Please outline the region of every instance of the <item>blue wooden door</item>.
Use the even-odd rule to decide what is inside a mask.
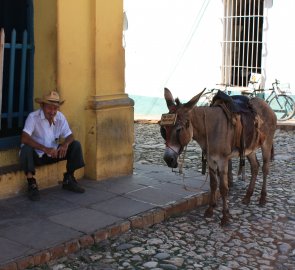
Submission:
[[[0,28],[3,28],[5,33],[4,57],[3,74],[2,100],[0,139],[0,150],[18,146],[20,141],[20,134],[23,127],[26,116],[33,110],[33,94],[34,48],[33,21],[33,0],[0,0]]]

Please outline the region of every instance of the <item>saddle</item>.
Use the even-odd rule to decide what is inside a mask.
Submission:
[[[240,95],[229,96],[222,91],[218,91],[214,97],[210,106],[220,106],[223,110],[229,122],[233,124],[234,130],[234,138],[232,144],[232,150],[238,149],[240,156],[240,172],[245,163],[245,150],[252,147],[257,144],[261,145],[265,139],[265,135],[260,131],[260,127],[262,123],[262,120],[251,105],[251,101],[248,97]]]

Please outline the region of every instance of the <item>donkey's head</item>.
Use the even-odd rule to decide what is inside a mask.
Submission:
[[[161,127],[161,134],[165,141],[166,146],[164,154],[164,159],[168,166],[175,169],[178,165],[177,161],[179,156],[182,152],[184,148],[191,140],[193,136],[193,128],[191,123],[190,114],[191,111],[198,101],[203,92],[193,97],[191,100],[184,104],[182,104],[178,98],[174,99],[169,89],[165,88],[164,95],[168,109],[169,109],[169,114],[163,115],[160,123]],[[163,122],[163,116],[169,117],[167,118],[173,121],[167,122],[164,120]]]

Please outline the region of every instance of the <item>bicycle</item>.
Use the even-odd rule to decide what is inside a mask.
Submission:
[[[276,78],[274,83],[272,83],[272,88],[268,89],[255,89],[254,88],[252,92],[242,92],[247,95],[249,98],[256,97],[262,94],[263,96],[268,91],[270,91],[270,93],[265,100],[270,106],[275,113],[278,121],[285,121],[292,118],[294,116],[295,112],[295,102],[293,98],[288,94],[291,94],[287,91],[279,87],[280,83]]]
[[[230,95],[231,91],[227,89],[233,85],[228,84],[218,84],[216,85],[224,86],[224,89],[216,88],[208,89],[203,93],[198,102],[198,106],[210,106],[214,97],[219,90],[229,95]]]

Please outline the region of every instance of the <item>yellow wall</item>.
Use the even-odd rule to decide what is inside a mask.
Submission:
[[[68,0],[58,1],[57,11],[58,13],[57,24],[58,38],[57,42],[58,46],[58,54],[57,85],[63,97],[66,101],[62,108],[69,121],[70,125],[75,136],[85,147],[85,107],[91,91],[94,87],[94,68],[92,35],[93,23],[93,18],[91,4],[94,1],[88,0],[78,0],[74,1]]]
[[[75,136],[82,144],[86,165],[85,169],[80,169],[77,173],[78,178],[85,176],[92,179],[98,180],[114,176],[132,174],[133,170],[133,102],[125,92],[124,71],[125,67],[124,50],[122,46],[123,0],[51,0],[46,1],[34,0],[34,26],[35,44],[34,97],[40,97],[45,92],[57,88],[65,102],[61,109],[67,118]],[[0,188],[3,187],[0,197],[5,197],[5,194],[17,194],[25,188],[19,172],[0,177]],[[53,177],[49,169],[44,168],[38,173],[41,188],[45,188],[56,184],[65,168],[65,163],[54,167],[56,171]],[[7,165],[18,161],[18,151],[16,149],[0,153],[0,160],[6,160]],[[35,103],[35,108],[39,107]]]
[[[100,0],[94,1],[95,5],[95,37],[96,63],[96,67],[104,67],[95,69],[96,87],[96,94],[107,95],[121,93],[124,88],[124,67],[125,63],[124,56],[124,50],[122,46],[123,15],[123,1],[119,0],[109,1]]]
[[[34,37],[35,41],[34,82],[34,97],[40,97],[45,92],[55,89],[57,84],[57,30],[56,28],[57,12],[56,13],[57,7],[56,0],[44,1],[34,0]],[[34,103],[36,109],[39,105]]]

